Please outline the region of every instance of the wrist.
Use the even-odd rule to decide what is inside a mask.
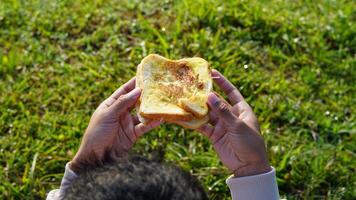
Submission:
[[[77,174],[79,174],[81,170],[80,169],[78,166],[79,165],[77,165],[72,161],[74,160],[70,161],[69,166],[70,169]]]
[[[271,171],[272,169],[268,162],[264,162],[266,163],[252,163],[248,165],[247,165],[235,170],[234,172],[234,176],[236,177],[240,177],[251,176],[266,173]]]
[[[94,153],[90,154],[81,154],[83,153],[79,150],[77,154],[75,156],[70,163],[71,163],[69,167],[76,173],[78,173],[78,174],[85,170],[96,166],[100,164],[100,162],[96,155]]]
[[[70,162],[69,168],[74,172],[78,174],[82,171],[83,171],[84,168],[83,163],[82,161],[78,160],[79,159],[75,156]]]

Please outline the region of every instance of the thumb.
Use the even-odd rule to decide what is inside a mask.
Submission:
[[[232,112],[230,108],[231,106],[226,102],[219,98],[216,94],[212,93],[210,93],[208,97],[208,104],[212,111],[218,114],[219,118],[221,118],[225,123],[230,124],[235,124],[238,119]]]
[[[135,88],[135,89],[124,95],[121,95],[109,108],[110,112],[114,112],[115,114],[120,115],[135,104],[136,104],[137,101],[141,94],[141,89],[139,88]]]

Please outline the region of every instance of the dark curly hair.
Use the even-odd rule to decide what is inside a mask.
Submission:
[[[208,199],[207,195],[198,180],[189,173],[184,171],[178,167],[136,156],[126,158],[122,158],[114,162],[108,163],[100,167],[93,169],[87,170],[79,175],[72,185],[67,191],[64,199],[73,200],[82,200],[86,199],[101,200],[203,200]]]

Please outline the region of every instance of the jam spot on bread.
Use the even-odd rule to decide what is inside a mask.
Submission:
[[[158,83],[159,87],[158,87],[162,95],[159,97],[161,101],[168,102],[172,102],[177,103],[180,98],[190,98],[191,96],[196,94],[197,90],[202,90],[205,88],[205,84],[199,80],[199,74],[196,74],[191,66],[189,66],[189,63],[185,61],[172,61],[168,60],[160,64],[160,70],[156,70],[152,73],[152,77],[154,81]]]
[[[204,89],[204,83],[200,82],[197,82],[196,87],[197,85],[197,88],[201,90]]]
[[[183,61],[179,62],[167,61],[165,64],[166,70],[169,71],[170,74],[173,75],[174,79],[184,84],[192,85],[195,81],[197,77],[195,75],[192,69],[192,68],[187,65],[188,63]]]
[[[177,85],[173,84],[159,84],[159,86],[161,90],[169,100],[170,101],[176,102],[178,98],[182,97],[184,94],[183,88]],[[164,98],[160,98],[163,100],[164,100]]]

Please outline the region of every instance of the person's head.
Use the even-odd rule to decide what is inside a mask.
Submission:
[[[65,199],[74,200],[94,199],[95,200],[161,200],[199,200],[208,199],[207,195],[197,179],[190,174],[177,167],[159,162],[146,159],[142,157],[132,157],[119,160],[94,169],[88,170],[80,174],[79,178],[75,180],[71,187],[66,193]]]

